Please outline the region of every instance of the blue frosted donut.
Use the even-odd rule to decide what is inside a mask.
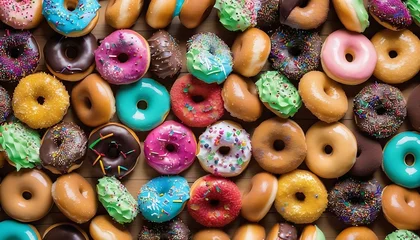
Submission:
[[[168,221],[177,216],[183,209],[189,197],[190,188],[186,179],[179,176],[162,176],[153,179],[141,187],[138,197],[138,203],[140,211],[145,218],[150,221],[160,223]]]
[[[10,239],[19,240],[41,240],[41,237],[39,233],[36,228],[31,225],[27,224],[24,224],[17,221],[11,220],[5,220],[1,222],[0,223],[0,240],[6,240]]]
[[[390,179],[392,181],[397,184],[407,188],[415,188],[420,187],[420,161],[416,161],[420,158],[420,135],[416,132],[410,132],[406,131],[398,134],[388,141],[384,148],[383,153],[383,161],[382,166],[383,170]],[[415,158],[414,164],[410,165],[406,164],[406,157],[411,154]]]
[[[152,79],[148,78],[144,78],[132,84],[122,86],[118,91],[116,95],[116,104],[117,114],[122,123],[137,131],[148,131],[160,125],[165,119],[170,109],[170,97],[168,92],[164,86]],[[144,110],[137,105],[141,102],[145,102],[147,105]]]
[[[176,7],[174,13],[173,12],[173,17],[179,16],[182,9],[183,3],[184,5],[185,0],[176,0]]]

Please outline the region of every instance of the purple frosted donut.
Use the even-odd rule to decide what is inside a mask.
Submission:
[[[0,81],[18,81],[24,77],[34,72],[38,66],[40,57],[39,48],[37,43],[35,39],[29,31],[16,32],[12,32],[6,31],[6,33],[0,31]]]
[[[197,144],[196,139],[192,131],[183,125],[171,120],[165,122],[149,133],[144,142],[144,151],[146,160],[149,165],[161,174],[178,174],[191,166],[195,158],[197,150]]]
[[[117,30],[112,33],[103,40],[95,53],[96,68],[100,75],[111,84],[119,85],[132,83],[141,79],[148,70],[150,63],[150,51],[148,42],[141,35],[134,31],[130,30]]]
[[[11,100],[10,96],[6,90],[2,87],[0,85],[0,124],[6,121],[7,117],[9,116],[12,110],[11,109]]]
[[[405,4],[400,0],[368,0],[368,7],[369,11],[374,18],[383,26],[392,30],[400,30],[406,28],[412,24],[412,19],[409,11]]]

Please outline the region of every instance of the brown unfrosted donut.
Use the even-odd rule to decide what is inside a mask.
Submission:
[[[146,13],[146,23],[151,27],[157,29],[161,29],[166,27],[172,22],[174,11],[175,13],[176,7],[176,0],[151,0]]]
[[[116,29],[126,29],[132,27],[135,23],[141,11],[145,0],[110,0],[105,11],[105,20],[107,24]]]
[[[214,239],[221,240],[230,240],[230,237],[226,233],[221,230],[217,229],[205,229],[198,232],[193,236],[192,240],[216,240]]]
[[[258,240],[264,240],[266,235],[264,227],[258,224],[253,223],[249,223],[241,226],[237,229],[234,235],[232,240],[243,240],[247,239]]]
[[[350,227],[343,230],[336,238],[336,240],[378,240],[377,236],[373,231],[366,227],[360,226],[356,227]]]
[[[198,27],[209,15],[211,12],[215,3],[215,0],[185,0],[180,13],[179,17],[181,22],[185,27],[190,29]]]
[[[93,240],[101,240],[105,239],[110,240],[131,240],[133,239],[129,231],[121,225],[112,220],[110,216],[104,215],[99,215],[92,219],[89,228],[90,235],[92,236]]]

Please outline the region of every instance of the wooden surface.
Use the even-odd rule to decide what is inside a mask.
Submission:
[[[195,33],[208,31],[217,33],[230,47],[237,33],[229,32],[219,23],[215,9],[210,16],[199,28],[191,30],[185,28],[180,24],[178,18],[174,20],[167,30],[180,41],[182,50],[185,57],[185,41]],[[132,173],[122,180],[134,197],[136,197],[140,187],[150,179],[160,175],[146,164],[142,155],[138,165]],[[316,223],[329,240],[335,239],[336,234],[347,227],[326,211]],[[47,227],[55,223],[70,221],[54,206],[49,214],[42,219],[33,223],[42,234]],[[248,187],[249,179],[262,170],[253,158],[247,169],[238,177],[232,178],[242,190]],[[355,130],[352,109],[352,100],[354,96],[365,84],[357,86],[343,86],[349,99],[349,110],[341,122]],[[101,0],[100,19],[96,27],[92,32],[98,39],[102,39],[114,30],[105,23],[104,18],[107,2]],[[293,118],[305,131],[318,120],[303,106]],[[323,39],[334,30],[343,28],[332,8],[327,22],[319,29]],[[381,213],[379,217],[370,227],[382,239],[395,228],[386,221]],[[54,34],[45,21],[33,32],[42,50],[48,38]],[[146,38],[150,37],[155,30],[147,26],[144,19],[147,2],[140,17],[132,28]],[[284,221],[273,207],[264,219],[259,222],[269,231],[275,223]],[[191,183],[199,177],[206,174],[196,161],[193,166],[181,174]],[[275,115],[265,109],[264,115],[255,123],[245,123],[235,119],[226,114],[223,119],[231,119],[241,123],[251,135],[254,129],[262,121]],[[82,175],[94,186],[99,176],[93,176],[91,172],[91,165],[86,163],[77,171]],[[203,228],[189,217],[186,209],[180,215],[193,232]],[[142,217],[140,213],[135,221],[128,226],[135,240],[142,225]],[[405,96],[408,97],[413,87],[417,85],[417,77],[407,83],[397,86],[403,91]],[[240,217],[231,224],[223,229],[232,235],[238,226],[247,221]],[[382,28],[371,17],[371,25],[365,34],[370,38]],[[71,107],[64,120],[74,121],[83,127],[87,133],[91,130],[80,123],[74,116]],[[390,182],[380,169],[374,175],[384,186]],[[13,170],[9,165],[0,170],[0,177],[4,177],[9,172]],[[329,191],[336,180],[323,180]],[[138,132],[141,142],[147,137],[147,132]],[[37,71],[46,71],[43,58]],[[400,131],[410,129],[409,123],[406,121]],[[197,136],[204,131],[204,128],[193,129]],[[169,81],[162,82],[169,90],[173,81]],[[11,84],[2,84],[11,91],[15,85]],[[98,210],[98,214],[106,214],[105,210],[101,206]],[[0,212],[0,220],[8,218],[4,212]],[[418,36],[420,32],[418,27],[411,28]],[[74,83],[65,83],[70,92]],[[184,64],[181,75],[187,72]],[[88,230],[88,223],[81,226]],[[175,119],[171,113],[167,119]],[[268,63],[263,70],[269,70]],[[56,176],[49,174],[54,181]],[[303,226],[296,226],[300,231]],[[371,78],[368,82],[377,81]],[[115,117],[112,121],[118,121]],[[306,168],[304,165],[299,168]]]

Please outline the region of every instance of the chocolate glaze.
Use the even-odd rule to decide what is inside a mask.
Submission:
[[[127,128],[122,125],[114,123],[109,123],[93,131],[89,137],[88,144],[87,158],[94,167],[93,170],[96,176],[97,175],[115,176],[121,179],[132,171],[136,165],[139,156],[141,151],[138,141]],[[118,173],[118,166],[120,166],[120,173]],[[111,137],[110,134],[114,134]],[[100,154],[102,156],[98,158]]]
[[[293,9],[303,3],[306,0],[280,0],[279,7],[279,9],[280,21],[283,25],[287,19],[292,11],[293,11]]]
[[[46,44],[44,48],[44,52],[45,60],[48,65],[53,71],[67,75],[84,72],[94,63],[94,50],[98,47],[96,38],[93,34],[89,34],[82,37],[76,38],[67,38],[60,35],[56,35],[49,39]],[[77,53],[69,53],[77,56],[72,59],[68,57],[68,52],[66,55],[67,50],[72,50],[73,48]]]
[[[357,131],[353,131],[355,137],[357,142],[357,155],[356,162],[352,168],[349,172],[349,174],[355,176],[360,177],[367,176],[372,174],[381,166],[382,160],[382,148],[379,142],[378,142],[363,135]]]
[[[154,73],[158,77],[162,79],[171,78],[178,74],[182,67],[182,54],[179,46],[176,39],[171,36],[168,32],[163,30],[160,30],[155,33],[148,40],[150,48],[151,58],[150,71]]]
[[[162,223],[154,223],[146,221],[139,235],[138,240],[157,240],[155,239],[164,240],[189,240],[191,235],[190,231],[187,225],[178,217],[168,222]]]
[[[277,29],[278,28],[280,24],[279,17],[279,10],[280,0],[267,0],[265,1],[261,1],[261,7],[258,11],[257,18],[257,27],[267,30]]]
[[[43,240],[88,240],[84,235],[84,234],[71,224],[62,224],[55,227],[48,231],[46,235],[43,238]]]
[[[407,103],[407,107],[408,117],[410,122],[415,131],[420,131],[420,85],[418,85],[418,86],[414,88],[409,97]]]
[[[297,232],[296,228],[292,225],[285,223],[280,223],[279,226],[278,235],[278,239],[281,240],[297,240]]]

